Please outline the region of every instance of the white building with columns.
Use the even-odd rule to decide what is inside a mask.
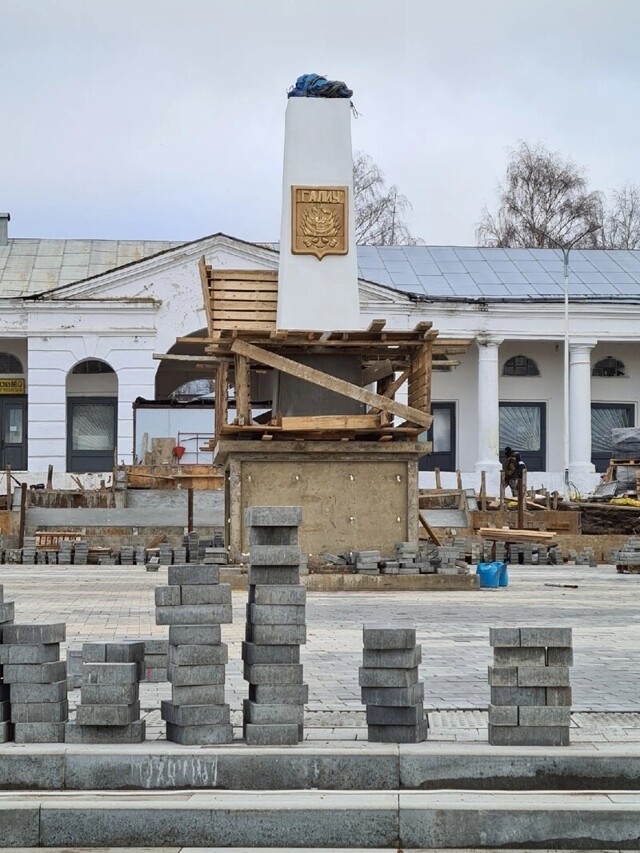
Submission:
[[[179,386],[204,374],[191,365],[180,369],[154,359],[154,353],[189,353],[177,339],[204,333],[206,322],[197,261],[228,269],[278,269],[278,248],[218,234],[185,244],[128,241],[11,239],[0,230],[0,471],[8,465],[28,482],[42,481],[52,463],[58,485],[69,484],[70,474],[91,474],[86,483],[109,476],[114,464],[140,458],[141,425],[135,426],[135,400],[165,401]],[[563,370],[564,320],[561,255],[553,250],[515,250],[448,247],[358,247],[360,327],[383,318],[391,328],[410,328],[427,319],[444,337],[474,340],[457,367],[435,371],[433,382],[433,454],[423,460],[422,486],[433,484],[433,467],[440,467],[445,485],[461,470],[465,485],[477,485],[483,469],[494,485],[501,462],[499,452],[507,443],[524,456],[531,484],[562,489],[564,462]],[[569,478],[572,490],[592,491],[612,454],[611,427],[637,425],[640,383],[640,252],[573,250],[570,260]],[[144,421],[147,434],[170,435],[196,422],[201,433],[213,433],[212,408],[167,417],[161,405]],[[325,307],[334,329],[344,328],[340,298],[333,294]]]

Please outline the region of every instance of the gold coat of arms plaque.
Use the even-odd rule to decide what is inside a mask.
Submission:
[[[313,254],[320,260],[326,255],[343,255],[348,253],[348,187],[322,187],[292,186],[292,254]]]

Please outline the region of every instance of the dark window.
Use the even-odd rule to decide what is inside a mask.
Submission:
[[[614,455],[612,433],[612,429],[634,427],[634,403],[591,403],[591,410],[592,462],[597,472],[606,472],[610,460]]]
[[[433,423],[431,427],[420,435],[420,440],[431,441],[433,445],[431,455],[423,456],[419,461],[419,470],[432,471],[437,468],[443,471],[455,471],[456,411],[454,402],[432,402]]]
[[[20,360],[14,356],[8,353],[0,353],[0,374],[18,374],[22,375],[24,371]]]
[[[96,374],[113,373],[115,372],[111,366],[104,362],[98,360],[90,359],[78,363],[72,370],[72,374]]]
[[[535,362],[531,359],[523,355],[519,355],[510,358],[504,363],[503,372],[503,376],[540,376],[539,370]]]
[[[608,378],[613,377],[621,377],[626,375],[626,370],[623,362],[611,356],[607,356],[596,363],[592,371],[592,376],[597,377],[604,377]]]
[[[521,454],[521,458],[529,471],[544,471],[546,467],[546,403],[510,402],[500,402],[499,407],[499,439],[501,451],[508,446]]]

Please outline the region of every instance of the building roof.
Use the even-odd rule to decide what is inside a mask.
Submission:
[[[8,246],[0,246],[0,297],[23,297],[46,291],[97,275],[181,245],[184,242],[129,240],[80,240],[24,239],[8,239]]]
[[[523,299],[536,301],[563,298],[563,258],[559,249],[512,249],[444,246],[440,247],[414,246],[359,246],[358,251],[359,274],[362,278],[418,297],[436,300],[450,298],[487,301]],[[640,299],[640,251],[614,250],[574,250],[570,254],[569,295],[574,298]]]
[[[559,299],[563,298],[563,267],[561,251],[552,249],[510,249],[444,246],[358,246],[359,277],[419,299],[454,299],[490,301],[530,300],[535,301]],[[31,296],[94,277],[188,244],[183,241],[89,240],[44,240],[18,238],[9,240],[7,246],[0,246],[0,298]],[[570,256],[570,294],[571,298],[640,301],[640,251],[573,249]],[[255,243],[260,247],[278,248],[277,244]]]

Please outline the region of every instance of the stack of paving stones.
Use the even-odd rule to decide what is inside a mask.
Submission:
[[[168,740],[186,745],[231,743],[233,738],[229,705],[225,703],[225,666],[228,660],[228,648],[221,640],[221,625],[232,623],[231,586],[219,583],[219,567],[184,564],[170,567],[168,575],[169,585],[156,588],[156,624],[169,626],[168,665],[167,676],[172,685],[172,700],[161,702],[161,715],[166,724],[166,735]]]
[[[9,624],[3,626],[0,650],[0,661],[3,665],[3,682],[9,685],[11,709],[11,721],[14,726],[14,740],[20,743],[65,742],[65,723],[68,718],[66,663],[60,660],[60,644],[66,639],[66,627],[64,623],[40,624]]]
[[[364,625],[363,630],[363,665],[359,671],[362,703],[366,705],[366,714],[369,741],[387,743],[417,743],[426,740],[428,732],[428,722],[424,714],[424,683],[419,682],[418,669],[421,659],[421,646],[416,644],[416,628],[402,627],[370,626]]]
[[[120,565],[134,565],[134,547],[130,545],[122,545],[120,551]]]
[[[168,641],[165,639],[153,638],[147,638],[143,640],[145,649],[144,654],[144,670],[143,681],[154,683],[166,682],[168,669]]]
[[[170,544],[166,543],[160,543],[158,547],[159,555],[159,564],[168,566],[172,565],[173,561],[173,550]]]
[[[357,574],[376,575],[380,574],[379,564],[381,561],[381,554],[379,550],[369,550],[367,551],[357,551],[354,555],[354,562]]]
[[[58,558],[58,563],[61,565],[71,565],[72,561],[73,543],[71,540],[62,540],[59,545]]]
[[[144,653],[144,643],[137,641],[127,642],[92,642],[83,644],[82,651],[83,658],[82,671],[81,699],[76,708],[76,722],[66,724],[66,741],[72,743],[96,744],[141,743],[145,738],[145,722],[140,719],[139,684],[142,673]]]
[[[135,561],[136,565],[145,565],[146,559],[146,553],[144,545],[137,545],[135,551]]]
[[[36,540],[35,536],[25,536],[22,551],[22,563],[32,565],[36,563]]]
[[[75,542],[73,552],[73,565],[86,565],[88,561],[88,545],[86,539],[82,539]]]
[[[572,628],[490,628],[490,642],[494,650],[494,663],[489,668],[489,682],[491,689],[491,702],[488,715],[490,744],[508,746],[567,746],[570,740],[569,731],[571,711],[570,667],[573,663]]]
[[[212,547],[214,546],[205,548],[203,561],[205,565],[226,565],[228,560],[227,552],[224,547]]]
[[[250,553],[249,592],[247,611],[246,639],[242,646],[245,680],[249,682],[249,698],[243,702],[243,728],[246,742],[251,745],[278,745],[295,744],[303,740],[304,705],[308,700],[308,685],[303,683],[303,666],[300,662],[300,645],[306,643],[306,589],[300,582],[300,549],[298,543],[298,530],[302,517],[301,507],[252,507],[245,510],[245,524],[248,528]]]
[[[618,572],[633,571],[635,572],[640,570],[640,537],[630,537],[621,549],[615,549],[611,551],[610,561],[615,564]]]
[[[173,553],[173,559],[176,564],[185,564],[187,561],[187,549],[185,545],[174,548]]]
[[[68,690],[72,690],[80,688],[82,683],[82,666],[83,660],[81,647],[68,647],[66,656],[67,664],[67,680]]]
[[[4,683],[3,676],[3,666],[0,662],[0,744],[12,740],[13,734],[10,718],[10,692],[9,685]],[[4,602],[3,586],[0,584],[0,642],[2,641],[3,631],[7,626],[13,623],[14,615],[14,602]]]
[[[191,531],[183,536],[182,544],[186,548],[187,554],[185,562],[198,562],[199,537],[196,531]]]

